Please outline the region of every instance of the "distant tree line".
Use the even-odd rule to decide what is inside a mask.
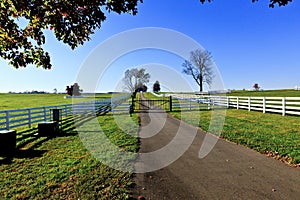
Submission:
[[[35,90],[31,91],[17,92],[10,91],[7,93],[12,94],[49,94],[49,92],[44,91],[40,91]]]

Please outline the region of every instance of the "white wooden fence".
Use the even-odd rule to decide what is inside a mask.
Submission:
[[[207,104],[209,109],[214,107],[212,106],[224,106],[228,108],[245,109],[249,111],[253,110],[260,111],[264,113],[268,112],[273,113],[278,113],[285,117],[286,114],[295,115],[300,115],[300,97],[259,97],[225,96],[204,96],[190,95],[176,94],[175,97],[179,99],[185,99],[190,102],[195,101],[201,104]]]

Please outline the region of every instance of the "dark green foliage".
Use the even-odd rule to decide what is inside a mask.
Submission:
[[[274,8],[276,4],[279,6],[285,6],[290,2],[292,2],[292,0],[270,0],[270,2],[269,7]],[[257,0],[252,0],[252,2],[255,2],[259,0]]]
[[[161,90],[159,81],[156,81],[153,85],[153,92],[159,92]]]
[[[279,6],[285,6],[289,3],[293,1],[291,0],[270,0],[269,7],[274,8],[276,4]],[[202,4],[206,2],[212,2],[212,0],[200,0],[200,1]],[[257,0],[252,0],[252,2],[255,2],[259,0]]]
[[[33,64],[38,67],[41,66],[46,69],[50,69],[51,66],[49,53],[44,51],[42,46],[45,42],[44,30],[48,29],[52,30],[57,40],[62,41],[67,44],[73,49],[90,39],[90,35],[93,34],[96,29],[101,27],[101,23],[106,19],[103,9],[115,12],[119,14],[124,13],[129,13],[135,15],[137,12],[137,3],[143,0],[120,0],[116,1],[96,0],[62,0],[58,1],[52,0],[1,0],[0,5],[0,56],[5,59],[9,60],[9,63],[16,68],[25,67],[29,64]],[[25,19],[28,24],[24,27],[20,27],[18,23],[19,19]]]

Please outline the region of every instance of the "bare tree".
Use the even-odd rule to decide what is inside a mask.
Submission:
[[[183,73],[188,74],[186,75],[191,75],[196,82],[199,86],[200,88],[200,92],[203,92],[203,83],[207,83],[209,87],[211,85],[212,81],[214,75],[212,69],[213,62],[212,58],[211,53],[205,50],[197,49],[191,52],[190,53],[190,60],[184,60],[186,61],[182,64],[183,68]]]
[[[139,88],[143,87],[146,83],[149,83],[150,75],[150,74],[145,72],[147,71],[143,68],[137,69],[138,68],[134,68],[126,70],[125,75],[124,79],[123,77],[123,81],[125,85],[125,86],[130,92],[134,92],[135,91]]]

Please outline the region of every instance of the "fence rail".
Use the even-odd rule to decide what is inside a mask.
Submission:
[[[182,98],[174,97],[176,99],[180,101],[173,101],[172,106],[174,109],[175,110],[192,110],[197,109],[195,110],[202,109],[210,109],[210,104],[207,102],[200,102],[199,99],[195,98],[190,98],[186,97]]]
[[[184,99],[188,102],[193,102],[197,101],[200,104],[206,104],[209,109],[215,106],[223,106],[228,108],[245,109],[249,111],[253,110],[260,111],[264,113],[268,112],[273,113],[278,113],[285,117],[286,114],[295,115],[300,115],[300,97],[253,97],[231,96],[207,96],[185,95],[182,94],[178,95],[173,95],[179,99]]]
[[[103,112],[110,112],[116,107],[123,103],[128,98],[128,94],[124,96],[117,97],[110,99],[106,99],[94,101],[60,105],[54,106],[46,106],[42,107],[21,109],[13,110],[4,110],[0,111],[0,130],[8,130],[13,128],[22,127],[26,127],[31,128],[33,125],[43,121],[48,121],[52,119],[51,113],[51,109],[61,109],[61,116],[65,117],[72,114],[85,114],[90,113],[97,114]]]

